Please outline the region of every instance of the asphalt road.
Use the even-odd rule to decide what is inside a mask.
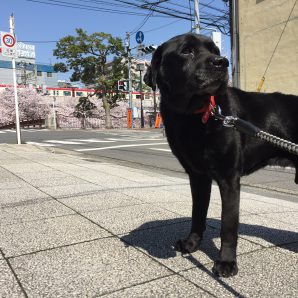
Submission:
[[[22,139],[22,143],[26,143],[44,147],[54,151],[69,150],[81,155],[88,159],[104,158],[109,160],[110,162],[123,163],[133,167],[145,168],[153,172],[160,172],[174,176],[181,176],[185,174],[182,168],[176,159],[172,154],[162,130],[111,130],[107,131],[93,130],[57,130],[55,131],[43,129],[23,129],[21,135]],[[298,202],[298,188],[294,181],[294,169],[267,168],[242,179],[242,187],[245,191]],[[14,130],[0,130],[0,145],[5,143],[10,144],[16,143],[16,134]]]

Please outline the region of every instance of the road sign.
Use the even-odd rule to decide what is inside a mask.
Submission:
[[[140,44],[144,41],[144,33],[142,31],[138,31],[136,34],[136,42]]]
[[[1,37],[2,55],[4,56],[13,58],[17,57],[17,46],[15,37],[11,34],[6,32],[1,32]]]
[[[121,91],[128,91],[129,87],[129,82],[126,80],[121,80],[123,81],[118,81],[118,90]]]

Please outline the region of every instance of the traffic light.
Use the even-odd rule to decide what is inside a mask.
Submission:
[[[126,80],[121,80],[123,81],[118,81],[118,90],[121,91],[128,91],[129,87],[128,81]]]
[[[147,54],[152,53],[156,50],[157,46],[155,45],[149,45],[151,46],[143,47],[141,50],[141,51]]]

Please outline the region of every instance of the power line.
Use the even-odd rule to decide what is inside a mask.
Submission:
[[[87,11],[104,12],[118,14],[134,15],[139,16],[144,16],[145,18],[139,26],[139,28],[143,27],[150,17],[157,17],[181,19],[193,22],[193,17],[191,8],[177,3],[172,0],[161,0],[153,2],[145,0],[113,0],[109,1],[91,0],[36,0],[26,0],[26,1],[62,7],[87,10]],[[216,11],[216,14],[209,12],[201,15],[200,17],[202,25],[214,27],[221,31],[222,33],[227,34],[228,30],[225,29],[229,26],[229,18],[225,10],[217,8],[211,5],[214,0],[207,3],[209,4],[200,3],[200,5],[211,10]],[[149,14],[143,13],[144,10],[149,11]],[[181,8],[179,10],[175,7]],[[134,28],[133,32],[137,30]],[[189,6],[191,0],[189,0]]]
[[[171,25],[178,22],[183,21],[180,19],[178,20],[176,20],[165,25],[155,28],[145,31],[143,32],[146,33],[159,30],[163,28]]]

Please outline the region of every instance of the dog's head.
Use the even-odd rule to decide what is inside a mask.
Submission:
[[[182,112],[190,113],[204,105],[201,101],[206,95],[217,95],[222,93],[226,90],[228,79],[228,69],[229,63],[227,59],[221,56],[218,48],[211,39],[202,35],[192,34],[183,34],[175,37],[164,43],[156,49],[152,58],[151,64],[147,69],[144,79],[145,83],[155,90],[157,85],[161,91],[162,99],[166,101],[176,110]]]

